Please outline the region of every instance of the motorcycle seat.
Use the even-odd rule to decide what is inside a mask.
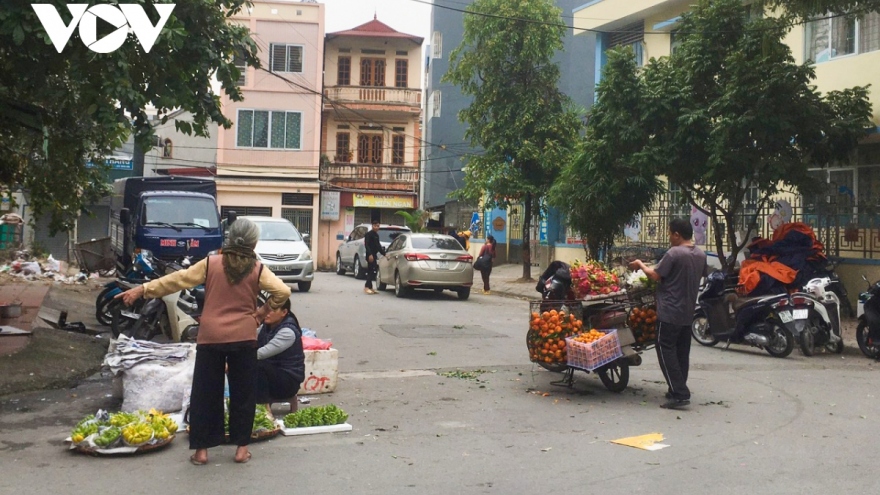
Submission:
[[[751,303],[762,299],[767,296],[753,296],[751,297],[739,297],[732,302],[732,306],[735,312],[736,311],[747,305]]]

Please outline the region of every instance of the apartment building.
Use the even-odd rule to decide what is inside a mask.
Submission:
[[[516,262],[521,259],[523,207],[514,206],[508,210],[498,209],[483,211],[483,207],[475,207],[452,200],[449,195],[462,187],[467,156],[478,152],[464,140],[466,125],[458,120],[458,113],[470,104],[471,98],[462,94],[458,87],[441,80],[449,68],[449,53],[461,44],[464,33],[464,14],[460,11],[473,1],[466,1],[452,8],[436,4],[432,7],[431,22],[432,29],[426,69],[427,88],[425,125],[426,129],[425,168],[423,202],[426,209],[443,212],[444,226],[465,229],[476,223],[480,228],[472,243],[475,250],[479,250],[487,231],[495,237],[499,245],[500,262],[509,259]],[[588,33],[575,36],[574,29],[566,29],[563,49],[553,59],[561,68],[560,87],[580,108],[589,109],[594,99],[594,37]],[[533,230],[526,242],[532,242],[531,252],[534,263],[544,266],[561,251],[571,251],[572,255],[583,258],[584,251],[578,239],[573,238],[558,213],[552,210],[545,217],[538,216],[532,221]],[[562,9],[562,23],[571,24],[572,11],[582,5],[585,0],[556,0],[555,4]]]
[[[860,287],[862,273],[873,273],[876,279],[880,274],[880,218],[877,214],[880,201],[880,99],[872,87],[873,121],[877,128],[859,143],[855,164],[813,170],[813,174],[828,186],[823,194],[807,196],[795,193],[774,198],[786,202],[784,208],[792,221],[803,221],[814,226],[829,255],[842,257],[845,261],[838,270],[851,287]],[[842,16],[828,16],[794,27],[785,38],[797,63],[813,60],[817,77],[813,82],[821,93],[875,83],[880,79],[880,13],[871,13],[859,19]],[[669,56],[676,47],[676,30],[682,13],[690,9],[692,2],[688,0],[594,0],[574,10],[574,26],[579,29],[596,30],[595,74],[598,83],[607,50],[620,45],[632,45],[639,64],[645,63],[652,57]],[[643,215],[638,236],[640,243],[665,245],[666,222],[670,216],[690,216],[691,208],[678,206],[677,190],[673,185],[654,210]],[[772,205],[758,214],[758,235],[772,236],[772,226],[769,220],[777,205]],[[749,2],[744,2],[744,15],[774,15]],[[746,204],[747,214],[756,212],[755,204]],[[712,239],[710,226],[705,239]],[[756,199],[760,192],[756,190],[752,194]]]
[[[374,16],[373,20],[348,30],[326,34],[324,41],[324,93],[321,147],[323,157],[319,176],[323,187],[318,249],[315,254],[319,267],[332,267],[335,263],[336,248],[357,225],[377,219],[384,223],[403,225],[404,219],[394,213],[400,210],[411,210],[418,207],[422,138],[421,118],[422,114],[421,70],[423,38],[398,31],[380,21]]]
[[[301,233],[310,235],[309,244],[318,228],[321,107],[323,77],[325,8],[323,4],[290,0],[257,0],[229,20],[248,27],[259,49],[260,69],[240,65],[243,71],[239,83],[245,99],[236,103],[222,94],[224,115],[234,123],[229,129],[211,125],[209,138],[199,138],[176,132],[173,119],[187,120],[187,114],[173,115],[166,124],[154,127],[158,138],[156,145],[145,157],[145,175],[160,174],[213,176],[217,182],[218,200],[223,215],[234,210],[240,215],[257,215],[287,218]]]

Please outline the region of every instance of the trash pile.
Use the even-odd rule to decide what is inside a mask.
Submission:
[[[51,255],[45,259],[38,259],[30,255],[27,250],[15,252],[15,260],[5,264],[0,264],[0,274],[6,274],[29,281],[47,280],[70,285],[87,283],[88,279],[97,279],[101,276],[97,272],[89,274],[81,272],[70,275],[71,269],[66,262],[57,260]]]

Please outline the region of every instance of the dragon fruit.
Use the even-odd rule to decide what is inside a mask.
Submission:
[[[602,263],[594,261],[588,261],[583,263],[576,259],[571,266],[572,285],[575,293],[578,298],[589,296],[605,295],[615,293],[621,290],[619,277],[605,267]]]

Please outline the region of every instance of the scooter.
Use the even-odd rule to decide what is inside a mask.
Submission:
[[[797,338],[804,355],[811,356],[815,354],[817,348],[825,347],[828,351],[840,354],[844,349],[844,343],[841,336],[840,321],[840,314],[841,304],[836,293],[831,291],[832,280],[828,277],[811,279],[804,287],[804,293],[797,293],[792,295],[793,298],[801,295],[814,298],[813,306],[804,329]]]
[[[829,284],[825,287],[825,291],[833,292],[837,296],[840,303],[841,314],[848,316],[853,316],[853,310],[849,301],[846,288],[836,272],[836,268],[840,261],[835,261],[819,269],[814,272],[814,278],[827,278],[830,280]]]
[[[862,278],[868,285],[867,291],[860,294],[857,309],[858,324],[856,332],[856,337],[859,348],[867,357],[880,360],[880,280],[872,285],[868,281],[864,274]]]
[[[147,301],[141,310],[138,320],[133,326],[131,333],[134,339],[150,340],[159,335],[163,335],[172,342],[178,342],[194,340],[197,334],[198,320],[204,300],[204,285],[169,294],[161,298]],[[167,270],[174,271],[187,268],[192,264],[190,258],[186,257],[179,263],[169,263]]]
[[[571,282],[570,266],[566,263],[558,260],[552,262],[539,278],[536,287],[536,291],[542,294],[542,299],[546,301],[562,301],[574,299],[571,293]]]
[[[201,290],[197,288],[173,293],[158,299],[152,299],[145,302],[138,300],[138,305],[131,309],[114,307],[113,315],[112,328],[114,335],[121,333],[138,340],[150,340],[159,335],[163,335],[171,341],[178,342],[185,338],[188,328],[199,324],[194,316],[200,313],[200,307],[192,301],[204,300],[204,289],[201,285]],[[192,263],[188,257],[183,259],[181,263],[172,262],[163,266],[163,271],[168,273],[188,267]],[[135,285],[120,280],[123,289],[127,290]],[[188,295],[181,301],[181,294],[190,294]]]
[[[765,349],[771,356],[783,358],[789,355],[793,350],[795,341],[794,335],[799,335],[807,322],[812,305],[811,298],[800,296],[795,297],[785,294],[751,297],[739,297],[733,287],[725,287],[725,275],[720,272],[714,272],[708,276],[705,284],[699,293],[697,307],[691,329],[693,338],[700,344],[709,347],[714,346],[720,341],[726,341],[728,346],[732,344],[743,344]]]
[[[125,290],[120,283],[122,281],[129,283],[141,283],[145,281],[154,279],[160,276],[154,268],[150,257],[142,253],[138,253],[135,258],[128,273],[121,277],[104,285],[104,289],[99,293],[96,299],[96,318],[99,323],[106,326],[112,326],[113,304],[122,304],[115,300],[115,296],[121,293]]]

